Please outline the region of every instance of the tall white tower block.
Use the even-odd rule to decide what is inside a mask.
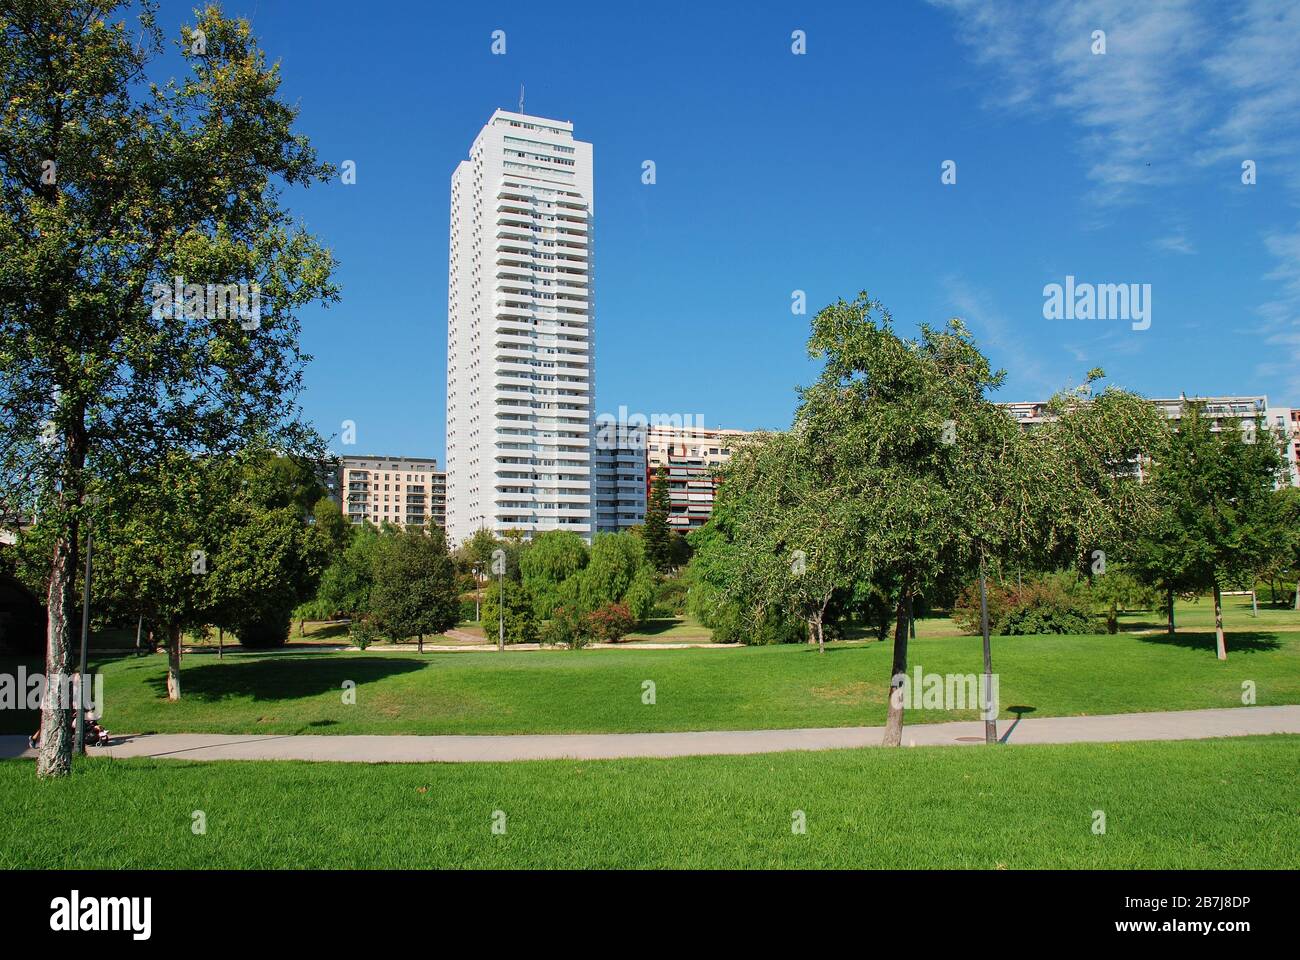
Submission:
[[[572,123],[497,110],[474,140],[468,159],[459,163],[452,177],[449,269],[446,463],[448,536],[454,546],[484,527],[496,533],[517,529],[530,536],[545,530],[571,530],[589,539],[594,529],[593,489],[594,317],[592,293],[593,145],[573,139]]]

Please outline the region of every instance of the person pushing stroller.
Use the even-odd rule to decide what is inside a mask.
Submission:
[[[107,730],[100,724],[99,719],[92,710],[87,709],[85,713],[84,726],[84,747],[97,746],[107,746],[110,738]],[[36,732],[29,737],[29,746],[34,750],[39,749],[41,738],[41,731],[39,727]],[[71,725],[70,734],[75,743],[76,727],[76,713],[72,711],[69,715]]]

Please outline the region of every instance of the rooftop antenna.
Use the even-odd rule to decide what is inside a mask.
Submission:
[[[519,113],[522,114],[524,113],[524,100],[525,90],[524,85],[522,82],[521,84],[519,102]]]

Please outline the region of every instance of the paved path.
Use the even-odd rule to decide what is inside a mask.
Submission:
[[[879,746],[882,734],[880,726],[775,730],[618,734],[468,736],[371,735],[285,735],[163,734],[115,737],[109,748],[92,748],[92,754],[116,757],[159,757],[198,760],[293,760],[367,762],[456,762],[552,759],[595,759],[760,753]],[[999,722],[999,737],[1012,744],[1177,740],[1276,733],[1300,733],[1300,706],[1292,705],[1075,717],[1039,718]],[[902,742],[917,746],[958,745],[983,742],[983,723],[970,721],[905,726]],[[32,754],[24,737],[0,736],[0,759]]]

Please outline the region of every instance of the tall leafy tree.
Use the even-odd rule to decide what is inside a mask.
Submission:
[[[824,650],[827,614],[837,590],[848,595],[865,568],[858,542],[861,498],[837,486],[834,464],[818,458],[808,443],[809,431],[798,422],[790,433],[761,435],[740,447],[725,468],[720,498],[725,504],[720,525],[732,551],[727,563],[718,568],[718,583],[729,600],[750,611],[756,621],[790,616],[806,622],[807,640]]]
[[[1188,403],[1180,423],[1151,467],[1151,481],[1159,512],[1138,547],[1144,558],[1141,566],[1151,581],[1213,592],[1217,658],[1228,658],[1222,619],[1221,593],[1223,586],[1254,581],[1255,574],[1265,567],[1277,548],[1274,486],[1286,468],[1276,437],[1257,422],[1254,429],[1240,430],[1234,420],[1221,426],[1196,403]]]
[[[286,451],[309,448],[312,434],[301,425],[294,400],[304,368],[296,313],[305,303],[335,299],[332,256],[284,208],[281,191],[328,178],[331,172],[294,127],[296,109],[279,97],[279,65],[268,64],[248,25],[208,6],[175,42],[188,73],[172,81],[149,74],[165,45],[150,2],[130,4],[117,0],[4,0],[0,5],[0,408],[0,476],[30,478],[56,531],[48,596],[47,675],[69,674],[75,637],[74,584],[88,464],[102,457],[128,456],[139,466],[183,450],[192,455],[237,449],[259,434]],[[67,775],[72,755],[67,711],[51,697],[43,709],[38,777]],[[242,316],[215,305],[213,293],[240,283]],[[178,283],[201,285],[180,305],[162,299]],[[141,9],[135,27],[125,22],[131,9]]]
[[[330,616],[339,613],[356,618],[370,613],[375,570],[375,554],[379,549],[381,539],[392,536],[393,532],[388,529],[383,531],[367,521],[355,529],[347,547],[324,571],[316,594],[322,610],[326,610]]]
[[[425,634],[438,634],[455,626],[459,611],[459,599],[456,587],[454,565],[448,553],[443,529],[435,524],[428,529],[418,526],[408,527],[396,535],[380,538],[374,556],[374,585],[371,596],[371,612],[376,626],[395,640],[415,635],[422,654]]]
[[[547,531],[536,536],[520,556],[520,563],[523,582],[527,585],[534,604],[535,614],[541,620],[549,619],[554,608],[560,599],[560,587],[568,578],[576,576],[586,567],[588,560],[588,548],[580,535],[569,531]]]
[[[890,314],[864,292],[852,302],[839,301],[821,310],[813,319],[808,352],[825,363],[820,379],[804,391],[796,422],[801,423],[819,470],[831,486],[856,500],[852,548],[861,556],[859,579],[896,585],[891,692],[884,744],[900,744],[904,703],[893,691],[907,668],[909,630],[914,598],[935,588],[944,574],[963,568],[983,541],[1000,538],[1003,525],[985,487],[993,460],[984,449],[997,440],[1014,443],[1015,434],[998,426],[1007,419],[984,395],[1001,384],[1003,373],[993,371],[958,320],[941,331],[922,325],[919,338],[906,341],[894,332]],[[983,502],[989,516],[973,511]],[[962,453],[966,447],[982,448],[976,453]],[[985,468],[972,476],[971,465]]]
[[[143,471],[110,473],[94,500],[94,589],[99,607],[140,615],[162,636],[168,659],[166,689],[169,701],[181,700],[181,647],[183,633],[221,619],[222,598],[216,573],[216,559],[237,534],[234,502],[241,482],[238,464],[227,458],[196,458],[175,452]],[[251,595],[245,602],[256,603]]]

